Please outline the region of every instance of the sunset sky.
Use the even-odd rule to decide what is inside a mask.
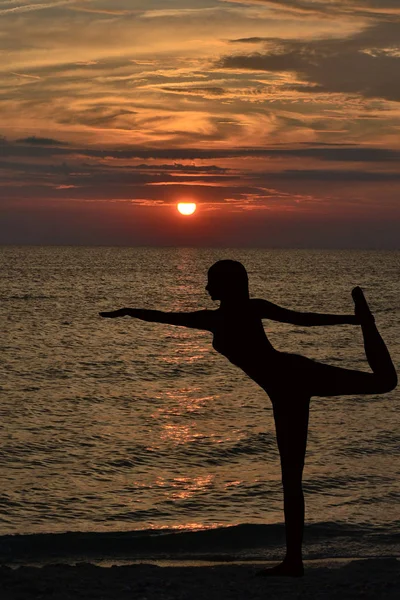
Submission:
[[[0,0],[0,243],[243,246],[288,247],[351,247],[400,248],[400,0],[33,0]],[[198,210],[190,218],[179,215],[175,204],[183,201],[198,203]]]

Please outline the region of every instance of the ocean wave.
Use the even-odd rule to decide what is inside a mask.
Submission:
[[[3,301],[16,301],[20,300],[24,301],[39,300],[56,300],[57,298],[56,296],[40,295],[26,294],[22,294],[22,295],[0,296],[0,300]]]
[[[32,561],[73,560],[83,556],[90,560],[105,560],[111,557],[119,559],[159,559],[244,560],[264,558],[273,559],[278,556],[283,547],[284,535],[284,526],[280,524],[259,525],[255,524],[240,524],[235,526],[204,529],[152,529],[118,532],[76,532],[23,535],[8,535],[0,537],[0,560],[2,564],[22,563]],[[360,557],[397,555],[399,550],[400,535],[394,524],[392,528],[384,529],[366,525],[329,522],[307,525],[305,531],[305,553],[308,558],[326,558],[356,556]]]

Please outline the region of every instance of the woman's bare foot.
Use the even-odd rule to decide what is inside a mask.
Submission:
[[[256,576],[265,577],[285,576],[288,577],[304,577],[304,568],[302,562],[297,562],[295,563],[284,560],[283,562],[276,566],[271,568],[264,569],[256,573]]]
[[[375,321],[374,317],[370,310],[361,287],[355,287],[352,291],[352,295],[355,306],[355,314],[358,319],[361,323],[370,323]]]

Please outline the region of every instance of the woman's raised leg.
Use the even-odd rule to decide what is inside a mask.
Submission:
[[[376,378],[382,386],[383,391],[391,391],[397,384],[397,376],[388,350],[376,326],[374,318],[367,303],[361,288],[357,287],[352,290],[352,295],[355,305],[355,314],[360,320],[364,341],[364,346],[367,359],[370,366]]]
[[[280,455],[283,487],[286,543],[286,555],[282,563],[272,568],[261,571],[258,575],[267,576],[286,576],[299,577],[304,574],[302,558],[302,547],[305,507],[302,486],[302,477],[306,450],[309,413],[309,397],[303,397],[294,399],[290,397],[280,397],[273,400],[274,415],[278,447]]]
[[[355,304],[355,314],[359,318],[363,333],[365,352],[372,373],[341,368],[305,360],[302,378],[308,381],[311,396],[325,396],[371,394],[378,394],[392,391],[397,386],[397,375],[388,350],[376,326],[374,318],[369,308],[361,289],[356,287],[352,293]]]

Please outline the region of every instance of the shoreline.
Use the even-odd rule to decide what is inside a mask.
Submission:
[[[145,561],[163,564],[167,561],[186,562],[194,561],[208,564],[242,562],[248,564],[255,561],[268,562],[279,561],[285,552],[284,524],[263,525],[251,524],[239,524],[230,526],[197,530],[146,529],[142,530],[99,532],[80,532],[21,534],[0,536],[0,564],[9,565],[64,563],[90,562],[94,564],[132,564]],[[303,555],[305,561],[329,559],[369,559],[388,558],[400,556],[400,540],[397,530],[384,530],[371,527],[326,522],[306,525]]]
[[[0,568],[16,570],[22,568],[28,568],[41,569],[49,567],[79,567],[85,565],[90,565],[104,569],[110,568],[146,566],[165,568],[207,568],[237,566],[256,567],[260,568],[274,566],[280,561],[278,560],[249,557],[234,558],[221,556],[214,559],[203,557],[154,558],[114,559],[110,557],[100,559],[85,557],[64,559],[50,558],[39,561],[32,560],[24,561],[8,561],[0,562]],[[388,555],[386,556],[372,556],[364,557],[354,556],[332,557],[321,557],[302,560],[305,568],[339,568],[352,562],[379,561],[398,561],[400,569],[400,555]]]
[[[105,600],[126,600],[134,598],[140,600],[240,600],[292,600],[300,598],[324,600],[397,600],[400,587],[400,562],[397,557],[373,559],[321,559],[305,561],[305,578],[272,578],[256,577],[257,570],[272,563],[268,561],[246,562],[224,564],[195,562],[191,564],[185,561],[159,561],[163,565],[144,562],[135,564],[100,566],[85,561],[74,565],[55,564],[38,567],[20,566],[16,568],[0,566],[0,593],[2,600],[15,600],[40,597],[50,600],[72,600],[78,598],[93,598]]]

